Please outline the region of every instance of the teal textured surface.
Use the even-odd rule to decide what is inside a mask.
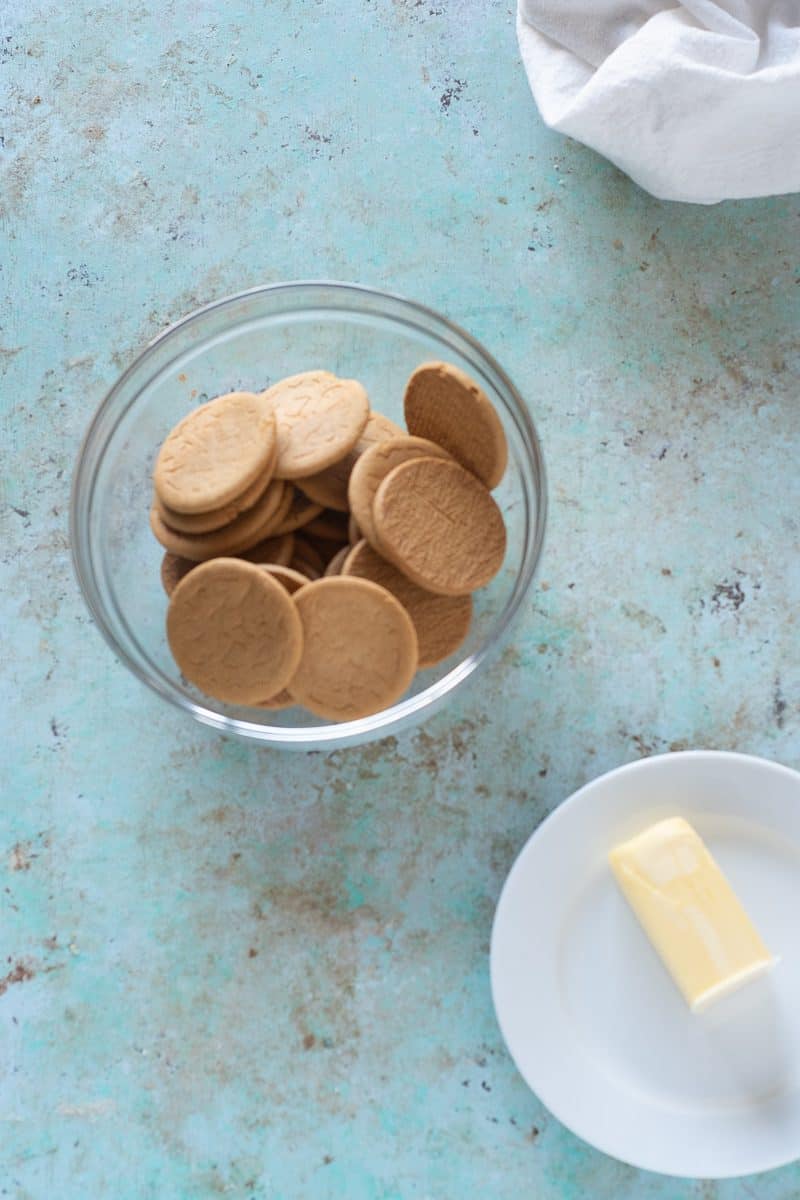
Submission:
[[[511,5],[467,0],[102,3],[12,3],[0,23],[0,389],[3,416],[2,622],[6,750],[2,753],[0,1037],[0,1194],[25,1200],[336,1197],[591,1200],[789,1200],[800,1193],[800,1169],[716,1185],[642,1175],[589,1149],[551,1119],[521,1082],[503,1048],[490,1005],[487,953],[494,902],[515,855],[541,817],[581,783],[617,763],[675,746],[727,747],[800,763],[798,375],[800,364],[800,201],[797,197],[697,208],[655,202],[593,153],[541,127],[517,56]],[[281,756],[215,737],[168,709],[116,664],[86,615],[71,574],[67,533],[68,486],[81,435],[104,391],[145,340],[198,304],[254,284],[304,276],[351,279],[400,292],[438,308],[484,341],[526,396],[543,439],[550,480],[550,528],[535,594],[511,644],[478,687],[415,733],[355,751]]]

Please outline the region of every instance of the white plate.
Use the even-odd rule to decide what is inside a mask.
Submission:
[[[654,757],[613,771],[580,789],[534,832],[510,872],[497,907],[491,943],[492,991],[499,1024],[512,1057],[528,1085],[563,1124],[598,1149],[641,1168],[681,1176],[712,1178],[736,1176],[775,1167],[800,1156],[800,775],[787,768],[748,756],[700,751]],[[782,959],[773,971],[700,1014],[691,1014],[618,890],[605,859],[611,846],[670,814],[686,816],[708,844],[771,950]]]

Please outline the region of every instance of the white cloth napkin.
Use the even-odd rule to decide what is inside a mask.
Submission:
[[[703,203],[800,191],[800,0],[684,0],[680,3],[657,0],[519,0],[517,30],[522,58],[537,105],[546,124],[596,149],[659,198]]]

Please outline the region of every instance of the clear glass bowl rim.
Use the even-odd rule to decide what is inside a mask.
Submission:
[[[547,492],[545,466],[538,435],[524,400],[502,367],[478,340],[454,322],[425,305],[390,292],[360,284],[328,280],[299,280],[259,285],[221,298],[194,310],[163,329],[143,347],[105,395],[94,414],[79,449],[70,498],[70,542],[73,565],[79,586],[96,626],[116,656],[141,681],[167,701],[210,728],[279,748],[306,750],[339,748],[387,736],[418,722],[427,709],[431,714],[460,686],[493,657],[515,620],[534,578],[543,547],[547,516]],[[136,391],[127,399],[107,429],[109,414],[123,400],[127,385],[147,361],[176,334],[209,316],[258,296],[297,297],[322,291],[342,300],[339,305],[315,301],[314,310],[368,312],[391,324],[399,323],[449,344],[463,357],[496,379],[527,454],[528,482],[535,496],[535,518],[527,511],[523,556],[511,596],[492,630],[479,648],[424,690],[372,716],[348,722],[303,728],[271,726],[232,717],[203,706],[143,667],[118,640],[97,583],[89,527],[98,469],[119,422],[139,397]],[[383,311],[380,306],[385,302],[393,311]]]

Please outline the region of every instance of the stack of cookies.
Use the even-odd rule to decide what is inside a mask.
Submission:
[[[220,396],[189,413],[166,437],[155,464],[151,529],[166,550],[160,575],[170,600],[166,636],[183,676],[218,701],[275,709],[300,704],[320,718],[349,721],[387,708],[405,693],[416,671],[447,659],[467,637],[472,615],[472,593],[489,582],[503,564],[506,538],[503,518],[491,494],[505,472],[508,448],[500,419],[484,392],[461,369],[446,363],[425,363],[412,373],[404,395],[407,433],[371,407],[363,385],[318,369],[281,380],[262,393],[236,392]]]

